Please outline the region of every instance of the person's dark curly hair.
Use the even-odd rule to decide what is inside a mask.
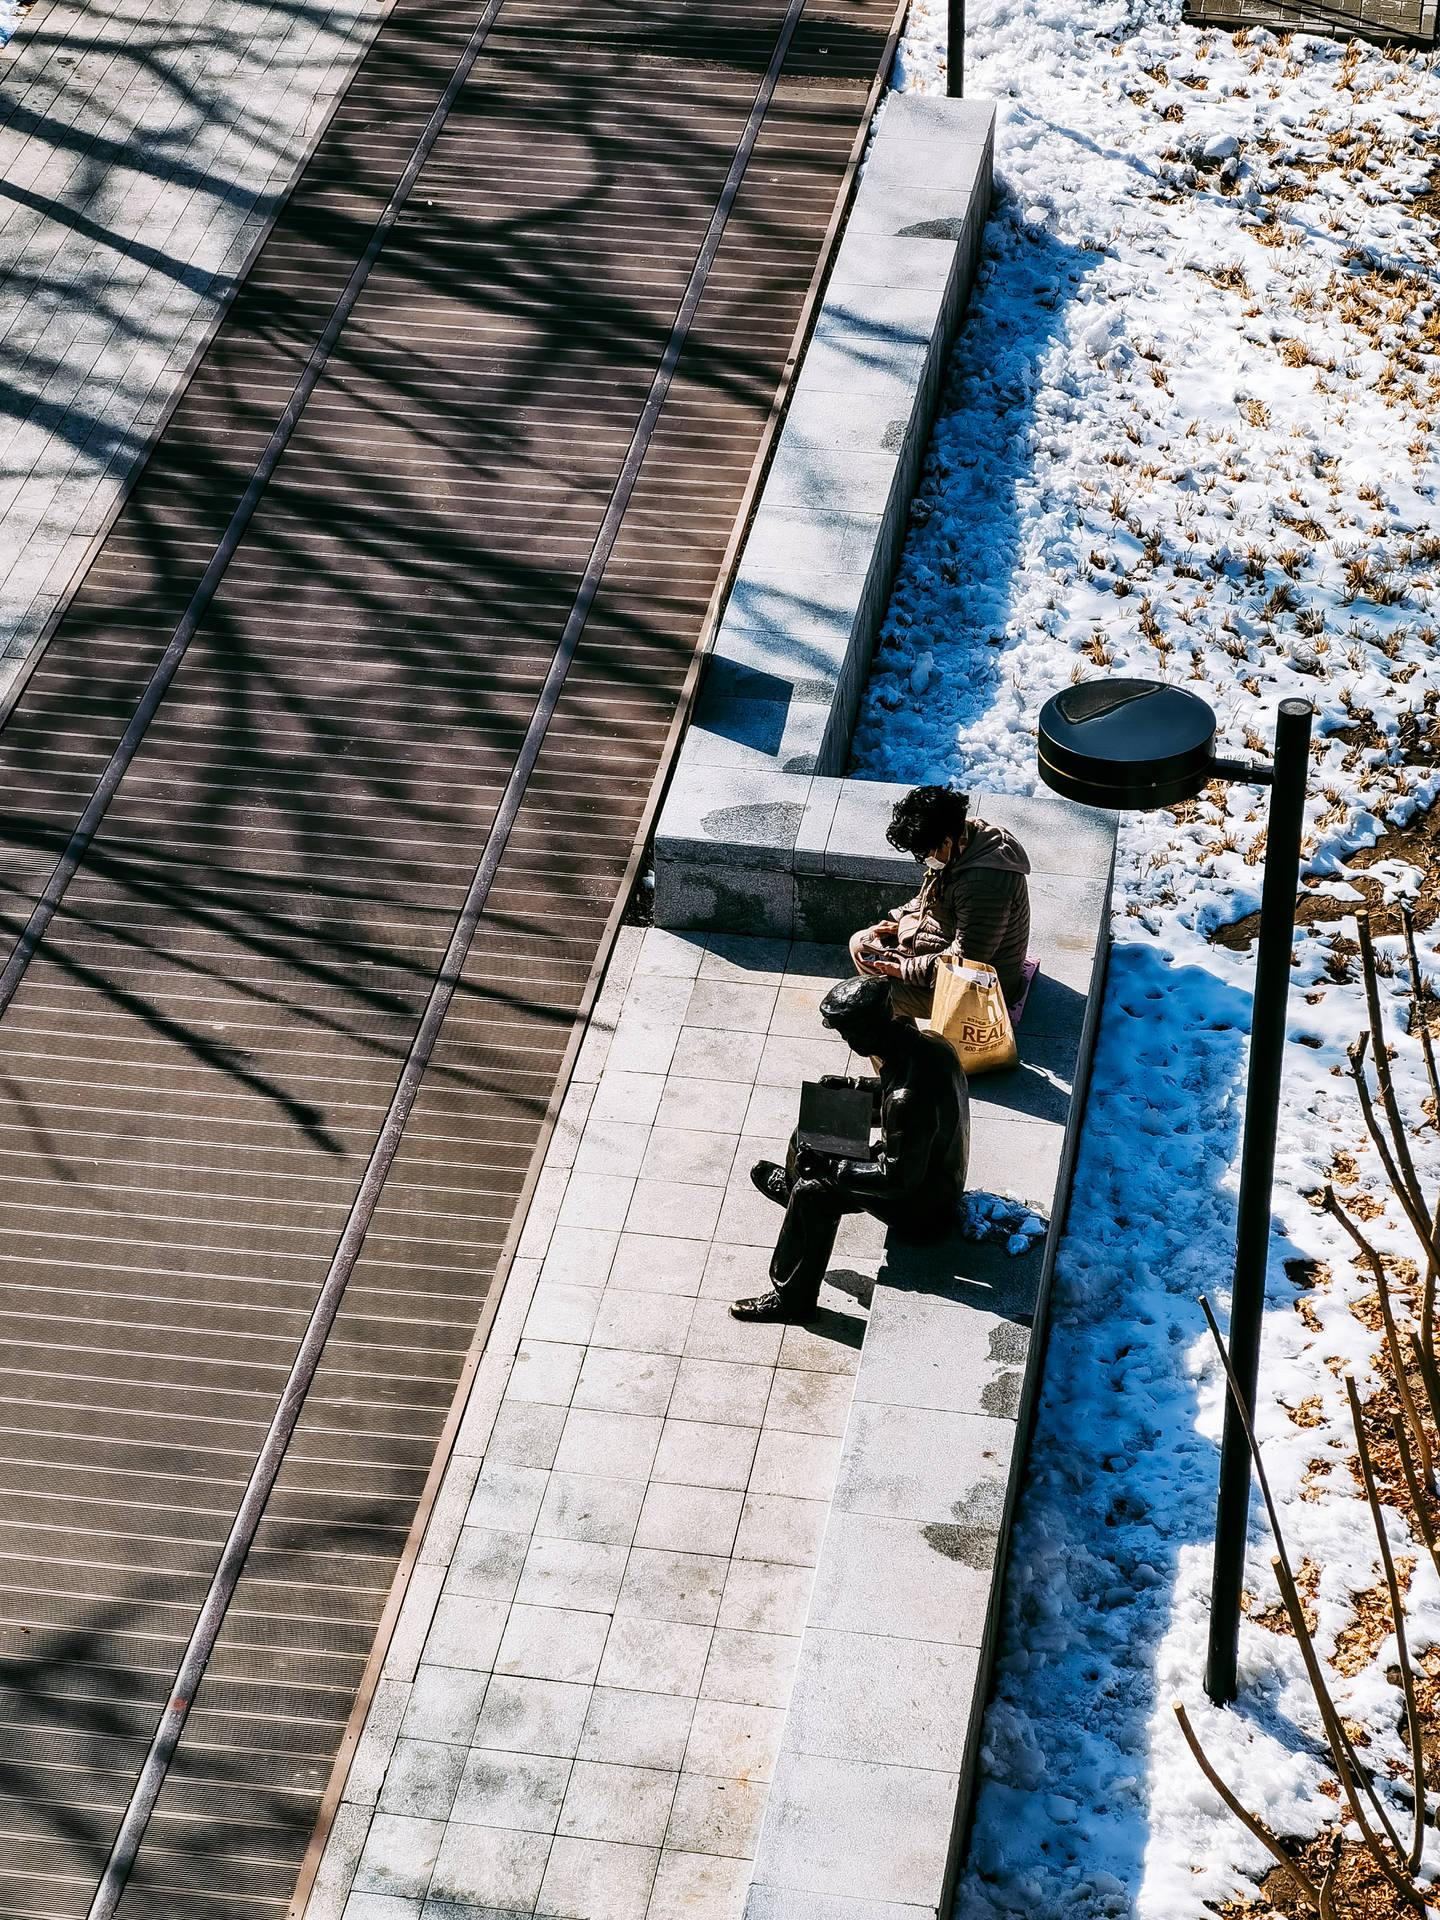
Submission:
[[[931,854],[948,838],[958,839],[966,827],[970,797],[951,788],[939,786],[921,786],[906,794],[895,806],[886,837],[890,844],[898,850],[922,858]]]

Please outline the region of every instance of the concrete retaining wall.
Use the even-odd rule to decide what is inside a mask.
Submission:
[[[891,98],[872,147],[710,661],[695,723],[681,752],[681,770],[742,767],[785,773],[842,773],[876,634],[888,598],[950,348],[973,278],[991,195],[994,109],[987,103],[902,94]]]

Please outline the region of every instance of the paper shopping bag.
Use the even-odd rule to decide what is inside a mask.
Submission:
[[[1017,1065],[1018,1052],[1007,1006],[994,968],[943,954],[938,961],[929,1030],[943,1036],[956,1050],[968,1078]]]

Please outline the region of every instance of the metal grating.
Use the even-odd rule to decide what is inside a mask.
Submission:
[[[776,0],[542,7],[508,0],[182,669],[0,1028],[0,1916],[82,1915],[430,986],[784,9]],[[889,24],[889,9],[866,0],[804,18],[465,970],[453,1009],[122,1909],[127,1920],[240,1920],[284,1911],[384,1598],[612,905]],[[479,10],[399,0],[0,739],[0,912],[12,938],[98,778]]]

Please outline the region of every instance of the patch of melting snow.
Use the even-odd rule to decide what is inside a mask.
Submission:
[[[1299,693],[1318,709],[1305,855],[1324,895],[1297,931],[1258,1425],[1293,1558],[1316,1561],[1319,1648],[1328,1657],[1378,1567],[1355,1477],[1341,1375],[1373,1390],[1379,1341],[1347,1243],[1311,1198],[1332,1177],[1384,1255],[1414,1261],[1419,1251],[1363,1135],[1344,1055],[1365,1017],[1353,956],[1355,896],[1369,886],[1397,1084],[1417,1125],[1425,1083],[1418,1039],[1405,1032],[1406,959],[1388,902],[1413,896],[1426,873],[1386,849],[1437,795],[1432,716],[1440,701],[1440,558],[1432,415],[1440,400],[1434,165],[1440,160],[1440,74],[1432,57],[1184,27],[1174,0],[971,0],[965,89],[998,103],[996,205],[855,740],[856,771],[889,781],[951,780],[977,791],[1034,791],[1035,714],[1071,680],[1117,671],[1178,680],[1215,705],[1226,755],[1266,754],[1279,699]],[[1310,1835],[1335,1817],[1296,1642],[1246,1620],[1237,1707],[1212,1710],[1202,1695],[1221,1390],[1197,1295],[1227,1310],[1253,954],[1206,937],[1259,908],[1267,804],[1260,790],[1233,785],[1179,811],[1123,819],[1113,958],[1069,1221],[1056,1276],[1046,1378],[1014,1539],[996,1698],[986,1722],[978,1812],[957,1915],[1198,1920],[1252,1885],[1270,1864],[1197,1773],[1172,1720],[1179,1695],[1222,1776],[1281,1833]],[[1380,1780],[1405,1759],[1390,1640],[1354,1673],[1331,1675],[1343,1714],[1365,1726]],[[944,6],[914,0],[896,71],[902,87],[943,90]],[[1440,1644],[1440,1584],[1393,1513],[1394,1547],[1416,1560],[1409,1615],[1416,1645]],[[1276,1603],[1268,1536],[1257,1513],[1246,1580],[1259,1615]],[[1429,1191],[1440,1181],[1440,1141],[1425,1127],[1411,1141]],[[1440,981],[1436,923],[1420,935],[1422,971]]]

